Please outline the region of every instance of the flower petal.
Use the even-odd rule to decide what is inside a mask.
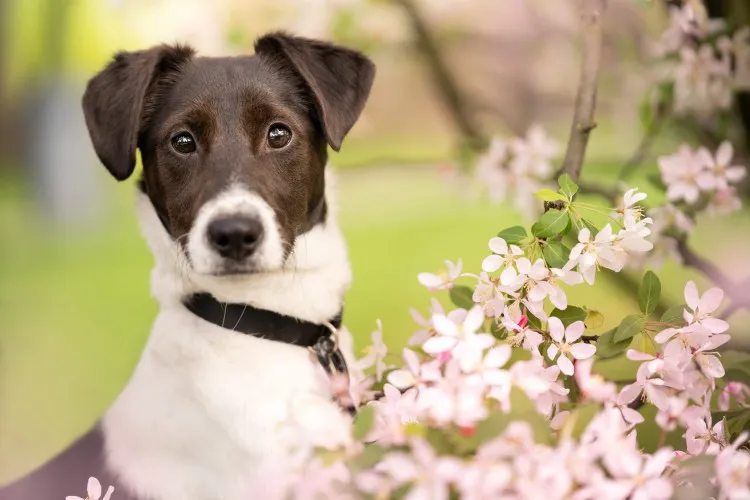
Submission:
[[[702,320],[700,322],[702,326],[710,331],[711,333],[718,334],[722,333],[728,330],[729,324],[725,321],[717,318],[713,318],[709,317]]]
[[[559,351],[558,345],[554,344],[550,344],[547,351],[547,356],[552,360],[554,360],[557,355]]]
[[[713,287],[705,292],[701,298],[700,298],[698,307],[702,313],[707,314],[715,311],[720,305],[723,299],[724,294],[723,290],[717,287]]]
[[[423,344],[422,349],[427,353],[435,355],[452,350],[458,342],[455,337],[441,336],[437,336],[429,339]]]
[[[628,349],[626,353],[627,358],[633,361],[650,361],[654,359],[654,356],[644,352],[637,351],[632,349]]]
[[[396,370],[388,374],[387,379],[389,383],[396,387],[400,389],[404,389],[408,388],[412,386],[416,383],[416,379],[412,373],[406,370]]]
[[[572,343],[578,340],[583,334],[585,330],[585,326],[583,322],[579,320],[569,325],[566,330],[565,335],[565,339],[567,343]]]
[[[581,360],[589,358],[595,354],[596,350],[595,345],[581,342],[575,344],[570,347],[570,352],[572,356],[576,359]]]
[[[508,250],[508,246],[506,242],[503,238],[495,237],[490,240],[488,245],[490,249],[493,253],[503,255],[507,254]]]
[[[485,317],[483,309],[479,306],[474,306],[469,312],[466,318],[463,323],[463,329],[465,334],[469,332],[473,333],[477,331],[481,327],[484,322]]]
[[[689,308],[695,311],[698,307],[700,299],[698,293],[697,287],[695,283],[691,280],[686,284],[684,294],[686,302]]]
[[[565,329],[560,319],[556,317],[550,317],[548,322],[549,332],[551,337],[557,342],[562,342],[565,330]]]
[[[574,367],[572,363],[565,355],[561,355],[557,361],[557,365],[559,366],[560,370],[563,374],[568,375],[568,376],[573,375],[574,371]]]
[[[435,330],[439,333],[446,336],[454,337],[458,337],[459,333],[458,326],[452,321],[443,315],[435,315],[432,319]]]
[[[484,271],[489,273],[497,271],[503,264],[503,259],[501,256],[493,254],[485,258],[482,263],[482,268]]]
[[[100,482],[95,477],[89,477],[87,487],[87,492],[89,500],[99,500],[102,490]]]

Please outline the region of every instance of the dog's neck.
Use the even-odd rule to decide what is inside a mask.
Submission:
[[[168,234],[147,195],[139,192],[137,204],[142,230],[156,261],[151,276],[152,293],[162,308],[181,307],[184,297],[197,293],[209,293],[222,302],[243,303],[316,323],[328,321],[339,313],[342,307],[344,294],[352,280],[346,246],[336,220],[333,176],[328,166],[326,197],[327,212],[325,220],[297,238],[290,254],[282,270],[236,277],[218,277],[198,274],[192,270],[179,244]]]

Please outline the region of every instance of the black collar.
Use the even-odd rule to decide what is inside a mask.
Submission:
[[[203,320],[235,332],[308,348],[315,356],[329,377],[342,376],[347,380],[347,384],[344,393],[334,393],[334,398],[342,409],[351,414],[357,411],[349,393],[348,383],[348,368],[344,357],[339,348],[336,332],[342,324],[342,312],[340,312],[326,324],[317,324],[271,311],[257,308],[248,304],[221,303],[208,293],[201,293],[187,296],[183,302],[187,309]]]
[[[224,303],[218,301],[212,295],[205,293],[189,295],[184,299],[184,303],[188,310],[204,320],[224,328],[244,334],[304,347],[313,347],[320,339],[329,337],[332,332],[326,324],[317,324],[264,309],[260,309],[248,304]],[[336,329],[340,328],[342,320],[342,313],[340,312],[328,322]]]

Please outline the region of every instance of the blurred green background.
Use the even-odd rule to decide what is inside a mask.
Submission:
[[[355,281],[346,303],[345,322],[362,347],[380,318],[386,341],[397,353],[415,328],[407,309],[427,310],[430,295],[416,282],[418,272],[441,270],[444,259],[463,259],[465,272],[478,272],[490,237],[504,227],[528,221],[509,206],[489,204],[455,173],[467,134],[423,54],[401,2],[337,0],[292,1],[110,0],[0,0],[0,73],[0,415],[0,484],[38,465],[90,427],[123,387],[137,360],[157,310],[148,289],[151,256],[141,238],[132,208],[135,192],[131,181],[117,185],[96,162],[81,121],[79,101],[86,80],[105,64],[115,50],[142,48],[158,42],[189,41],[205,54],[231,54],[249,51],[254,37],[278,28],[332,39],[364,49],[378,63],[378,75],[368,107],[339,154],[331,158],[338,177],[341,223],[349,245]],[[520,134],[537,121],[563,142],[566,138],[577,74],[576,19],[573,1],[423,1],[416,3],[465,99],[463,110],[482,134]],[[637,108],[648,86],[644,45],[663,22],[663,12],[624,0],[612,2],[599,107],[599,125],[593,135],[583,178],[613,183],[618,169],[638,145],[641,133]],[[747,269],[745,253],[750,241],[750,214],[746,210],[700,225],[693,239],[696,249],[730,273]],[[602,311],[609,329],[638,306],[621,286],[604,278],[596,289],[581,286],[570,291],[571,300]],[[686,279],[708,286],[703,278],[669,261],[661,274],[667,299],[679,302]],[[633,185],[651,192],[655,204],[659,195],[643,178],[655,169],[656,154],[672,151],[681,137],[676,131],[665,131]],[[732,325],[747,324],[747,314],[736,314]]]

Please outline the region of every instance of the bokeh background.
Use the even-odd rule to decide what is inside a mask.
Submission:
[[[331,157],[339,179],[341,224],[348,241],[355,279],[346,303],[345,322],[362,347],[380,318],[386,340],[396,353],[415,329],[408,307],[426,312],[430,294],[416,282],[417,273],[442,269],[444,259],[462,259],[466,272],[477,272],[487,252],[487,240],[504,227],[527,221],[509,205],[493,204],[478,196],[456,166],[477,137],[522,135],[535,122],[565,143],[578,75],[578,19],[575,0],[0,0],[0,485],[46,460],[94,423],[124,385],[137,360],[157,309],[148,289],[151,258],[141,238],[133,210],[134,182],[116,183],[98,163],[89,142],[79,103],[86,81],[118,50],[140,49],[161,42],[189,42],[206,56],[251,52],[254,38],[275,28],[336,41],[364,50],[378,63],[378,74],[368,106],[338,155]],[[636,0],[610,1],[597,121],[582,178],[610,182],[643,138],[639,109],[651,83],[648,46],[665,26],[665,9]],[[692,239],[695,249],[732,275],[747,272],[750,214],[746,210],[700,225]],[[571,298],[603,312],[607,329],[637,308],[627,283],[602,278],[599,288],[575,287]],[[677,129],[663,130],[632,184],[660,196],[644,179],[656,169],[657,155],[673,152],[685,133]],[[686,279],[696,279],[702,289],[708,285],[703,277],[668,261],[662,273],[666,298],[679,302]],[[731,319],[738,344],[746,340],[747,314],[739,313]]]

